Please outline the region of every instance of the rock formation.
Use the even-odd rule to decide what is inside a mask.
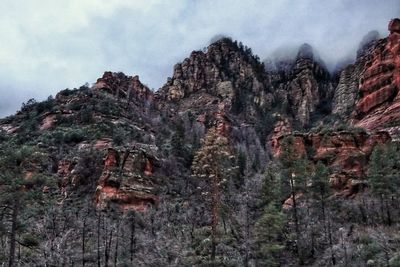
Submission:
[[[104,168],[98,183],[96,190],[96,202],[99,208],[105,208],[106,206],[114,204],[125,210],[132,209],[140,211],[145,211],[151,205],[156,204],[157,200],[155,193],[154,182],[151,178],[154,164],[156,164],[157,158],[151,154],[151,147],[143,145],[139,147],[134,146],[130,148],[122,150],[117,150],[114,148],[109,148],[104,161]]]
[[[330,180],[331,186],[340,193],[349,196],[357,193],[359,189],[364,189],[358,187],[367,187],[365,180],[369,157],[374,147],[378,144],[383,144],[391,140],[390,135],[386,132],[378,132],[373,134],[369,134],[363,131],[352,132],[350,131],[338,131],[336,132],[300,134],[293,134],[293,151],[299,156],[305,156],[314,163],[321,161],[329,167],[333,171]],[[282,150],[281,141],[289,135],[282,135],[277,137],[272,145],[275,157],[279,156]]]
[[[392,127],[399,123],[400,115],[400,34],[399,28],[400,21],[394,18],[389,24],[390,36],[377,42],[372,51],[370,58],[366,64],[360,76],[359,95],[359,99],[356,104],[356,108],[353,114],[353,124],[360,127],[370,130],[381,128],[387,129],[394,135],[398,135],[399,131],[398,127]]]
[[[389,24],[389,37],[379,40],[376,32],[369,33],[361,42],[356,61],[332,76],[309,44],[305,44],[300,47],[295,57],[279,62],[269,62],[266,67],[247,47],[228,38],[219,39],[203,51],[194,51],[182,62],[175,65],[172,77],[158,91],[153,92],[139,80],[138,76],[127,76],[122,73],[105,72],[90,89],[86,86],[73,90],[65,90],[43,103],[30,103],[14,116],[3,119],[0,123],[0,137],[15,138],[19,142],[33,138],[40,148],[52,155],[55,167],[49,167],[57,178],[63,196],[67,196],[75,188],[95,182],[96,205],[100,208],[116,205],[124,210],[133,209],[142,211],[157,203],[161,179],[166,183],[177,183],[190,172],[191,158],[208,128],[215,126],[221,134],[227,137],[237,152],[244,153],[248,161],[253,163],[254,169],[263,168],[271,157],[279,155],[281,139],[288,135],[295,135],[295,150],[300,154],[305,154],[312,162],[324,161],[332,172],[332,185],[339,192],[354,193],[354,185],[361,186],[367,169],[369,155],[375,145],[400,137],[400,19],[394,19]],[[334,129],[339,124],[345,124],[349,129],[345,131]],[[319,131],[307,132],[311,127],[318,127]],[[333,128],[323,135],[324,128]],[[61,152],[57,155],[57,146],[62,147]],[[94,172],[83,172],[90,167]],[[96,158],[104,156],[104,162]],[[97,161],[91,163],[95,156]]]
[[[137,75],[132,77],[124,75],[123,73],[119,73],[105,72],[101,78],[99,78],[92,88],[95,90],[105,90],[119,98],[130,100],[134,99],[142,101],[148,100],[148,101],[152,100],[153,96],[153,92],[146,86],[141,83]]]

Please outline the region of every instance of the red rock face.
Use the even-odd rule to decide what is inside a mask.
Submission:
[[[146,211],[148,208],[157,203],[158,197],[153,193],[154,189],[151,178],[154,169],[153,162],[155,159],[151,156],[142,152],[142,150],[136,151],[123,151],[113,148],[109,148],[104,161],[104,169],[97,186],[95,198],[98,208],[102,209],[111,204],[117,205],[121,210],[127,210]]]
[[[101,209],[105,203],[114,202],[122,211],[135,210],[140,212],[144,212],[158,201],[158,199],[155,195],[143,192],[139,192],[135,193],[121,190],[113,186],[109,186],[98,186],[96,193],[96,201]]]
[[[277,157],[279,156],[281,152],[281,148],[279,142],[279,141],[282,137],[287,135],[291,133],[292,129],[290,124],[288,120],[281,119],[275,123],[273,131],[269,138],[267,143],[272,150],[273,154]]]
[[[98,140],[97,140],[94,145],[94,148],[99,150],[104,149],[105,149],[111,146],[112,142],[112,139],[108,138],[103,138]]]
[[[146,161],[144,169],[144,175],[149,176],[151,176],[153,173],[153,165],[152,165],[150,160],[148,159],[146,159]]]
[[[107,155],[104,162],[104,170],[109,170],[112,168],[118,167],[119,159],[119,153],[114,149],[109,147]]]
[[[67,197],[68,193],[67,190],[68,186],[74,184],[72,183],[76,183],[77,177],[73,175],[73,171],[75,166],[77,164],[75,160],[68,159],[64,159],[60,161],[59,160],[58,165],[57,174],[60,179],[59,186],[61,194],[63,197]]]
[[[386,38],[379,41],[372,53],[370,61],[366,64],[361,76],[359,89],[360,97],[356,105],[356,110],[353,116],[353,124],[371,130],[381,127],[386,127],[392,122],[400,120],[400,30],[400,19],[394,19],[389,24],[390,35]]]
[[[331,132],[333,133],[322,134],[318,133],[314,134],[298,134],[294,135],[294,146],[293,150],[300,156],[305,155],[314,163],[321,161],[329,167],[332,173],[330,179],[331,186],[340,193],[349,196],[355,193],[365,187],[365,180],[368,164],[369,157],[375,145],[384,143],[390,140],[390,135],[386,132],[378,132],[374,134],[368,134],[365,132]],[[281,149],[280,145],[285,136],[281,136],[274,141],[276,145],[274,149],[275,157],[279,156]]]
[[[56,114],[46,114],[44,118],[40,127],[40,130],[45,130],[49,129],[53,126],[56,121]]]

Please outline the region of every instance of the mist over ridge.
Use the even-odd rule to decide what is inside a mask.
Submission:
[[[7,0],[0,3],[3,13],[1,20],[0,32],[6,42],[0,43],[0,89],[2,96],[0,103],[0,117],[14,113],[24,101],[33,97],[40,100],[55,94],[61,89],[78,87],[87,82],[92,83],[106,70],[121,71],[129,75],[139,75],[141,80],[154,90],[161,87],[172,73],[174,64],[183,60],[193,50],[199,50],[208,45],[212,37],[221,34],[241,42],[251,48],[262,60],[279,55],[295,54],[301,44],[308,43],[332,72],[338,62],[349,62],[355,58],[359,44],[365,35],[372,30],[377,30],[382,38],[387,35],[386,25],[389,20],[399,14],[400,8],[396,0],[383,1],[369,0],[363,2],[343,0],[327,3],[311,0],[294,3],[289,1],[261,1],[257,0],[247,3],[239,1],[218,1],[184,2],[175,0],[166,2],[153,0],[144,3],[118,0],[101,3],[91,0],[85,2],[74,0],[63,3],[33,0],[28,2]]]

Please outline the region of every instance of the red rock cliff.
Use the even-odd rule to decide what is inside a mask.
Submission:
[[[154,192],[154,184],[151,178],[154,164],[156,158],[139,148],[133,147],[132,149],[126,150],[121,150],[109,148],[104,161],[104,169],[97,186],[96,193],[96,200],[97,206],[101,209],[113,204],[113,203],[123,210],[127,210],[146,211],[149,206],[156,204],[158,199]]]
[[[293,134],[294,140],[294,150],[297,155],[305,155],[314,163],[321,161],[329,167],[331,171],[330,181],[332,188],[345,195],[351,195],[357,192],[362,187],[367,186],[364,182],[368,166],[368,159],[375,145],[387,142],[391,136],[386,132],[378,132],[373,134],[369,134],[363,131],[352,132],[348,131],[340,131],[338,132],[332,132],[324,134],[320,133],[300,134]],[[281,146],[282,140],[288,135],[282,135],[274,139],[272,148],[274,152],[275,157],[279,156],[281,152]]]
[[[393,19],[389,24],[388,29],[390,33],[388,37],[379,41],[373,50],[370,59],[366,64],[360,78],[359,93],[360,97],[356,105],[356,109],[353,115],[353,123],[357,126],[362,127],[368,130],[373,130],[379,128],[391,128],[395,123],[400,121],[400,28],[400,19]],[[398,134],[400,129],[390,129],[391,134]]]

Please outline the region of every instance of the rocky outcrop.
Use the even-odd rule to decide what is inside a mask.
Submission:
[[[153,92],[146,86],[141,83],[137,75],[132,77],[121,73],[105,72],[101,78],[99,78],[92,88],[95,90],[103,90],[108,92],[114,95],[118,98],[126,99],[130,101],[134,99],[142,101],[151,101],[153,98]]]
[[[154,147],[143,145],[136,145],[126,149],[109,148],[104,161],[104,168],[96,190],[96,201],[98,208],[102,209],[111,205],[116,205],[123,210],[127,210],[132,209],[138,211],[145,211],[148,207],[157,203],[158,199],[155,193],[155,185],[152,178],[154,166],[157,164],[158,159],[154,155]]]
[[[358,87],[359,81],[358,77],[361,70],[360,64],[351,64],[346,67],[341,71],[338,86],[336,87],[332,105],[332,113],[338,116],[341,120],[346,120],[353,109],[358,96]]]
[[[330,106],[329,101],[332,97],[333,93],[333,87],[331,82],[330,75],[323,62],[314,55],[313,48],[307,44],[303,44],[300,48],[294,61],[290,64],[284,64],[282,69],[278,67],[276,71],[271,73],[272,79],[275,88],[277,102],[288,108],[293,120],[298,127],[302,128],[310,125],[312,121],[312,116],[317,113],[325,113],[330,111]]]
[[[330,75],[326,69],[314,60],[313,52],[311,46],[305,44],[300,47],[296,61],[292,71],[294,76],[289,85],[289,102],[292,107],[294,107],[295,119],[299,121],[302,127],[310,125],[311,120],[311,116],[317,109],[320,104],[328,105],[327,101],[331,96],[333,92],[330,82]]]
[[[251,54],[251,50],[227,38],[223,38],[209,46],[206,52],[200,51],[195,51],[181,63],[175,65],[173,75],[158,93],[158,96],[169,101],[176,102],[193,94],[199,92],[204,92],[217,97],[230,100],[241,96],[245,92],[254,96],[251,100],[261,107],[270,108],[272,98],[272,94],[268,92],[269,81],[264,69],[263,65],[259,63],[258,59]]]
[[[339,193],[349,196],[355,193],[362,187],[367,186],[365,179],[368,166],[369,157],[374,147],[378,144],[385,143],[391,139],[389,133],[385,132],[378,132],[373,134],[369,134],[363,131],[340,131],[338,132],[299,134],[301,133],[290,134],[293,138],[292,147],[293,153],[299,156],[305,156],[315,163],[320,161],[329,167],[331,173],[330,180],[331,186]],[[282,151],[281,142],[289,135],[282,135],[275,140],[272,147],[275,157],[278,157]]]
[[[55,114],[47,113],[49,114],[45,114],[45,115],[39,128],[41,129],[39,130],[47,130],[53,127],[54,123],[55,125],[57,115]]]
[[[389,24],[390,35],[386,38],[379,40],[371,53],[370,59],[367,62],[361,74],[359,89],[359,99],[356,104],[356,109],[352,116],[354,125],[370,130],[381,128],[390,128],[400,121],[400,96],[399,92],[400,88],[400,32],[398,28],[400,24],[400,19],[394,19]],[[392,129],[391,132],[398,134],[399,129]]]
[[[342,122],[346,122],[349,118],[355,107],[355,103],[356,103],[359,97],[359,91],[360,77],[362,73],[367,62],[370,58],[371,53],[375,46],[377,42],[379,37],[379,33],[375,31],[371,31],[363,38],[358,48],[356,62],[352,64],[347,65],[344,69],[340,71],[339,77],[339,81],[335,91],[332,103],[332,114],[336,115]]]

